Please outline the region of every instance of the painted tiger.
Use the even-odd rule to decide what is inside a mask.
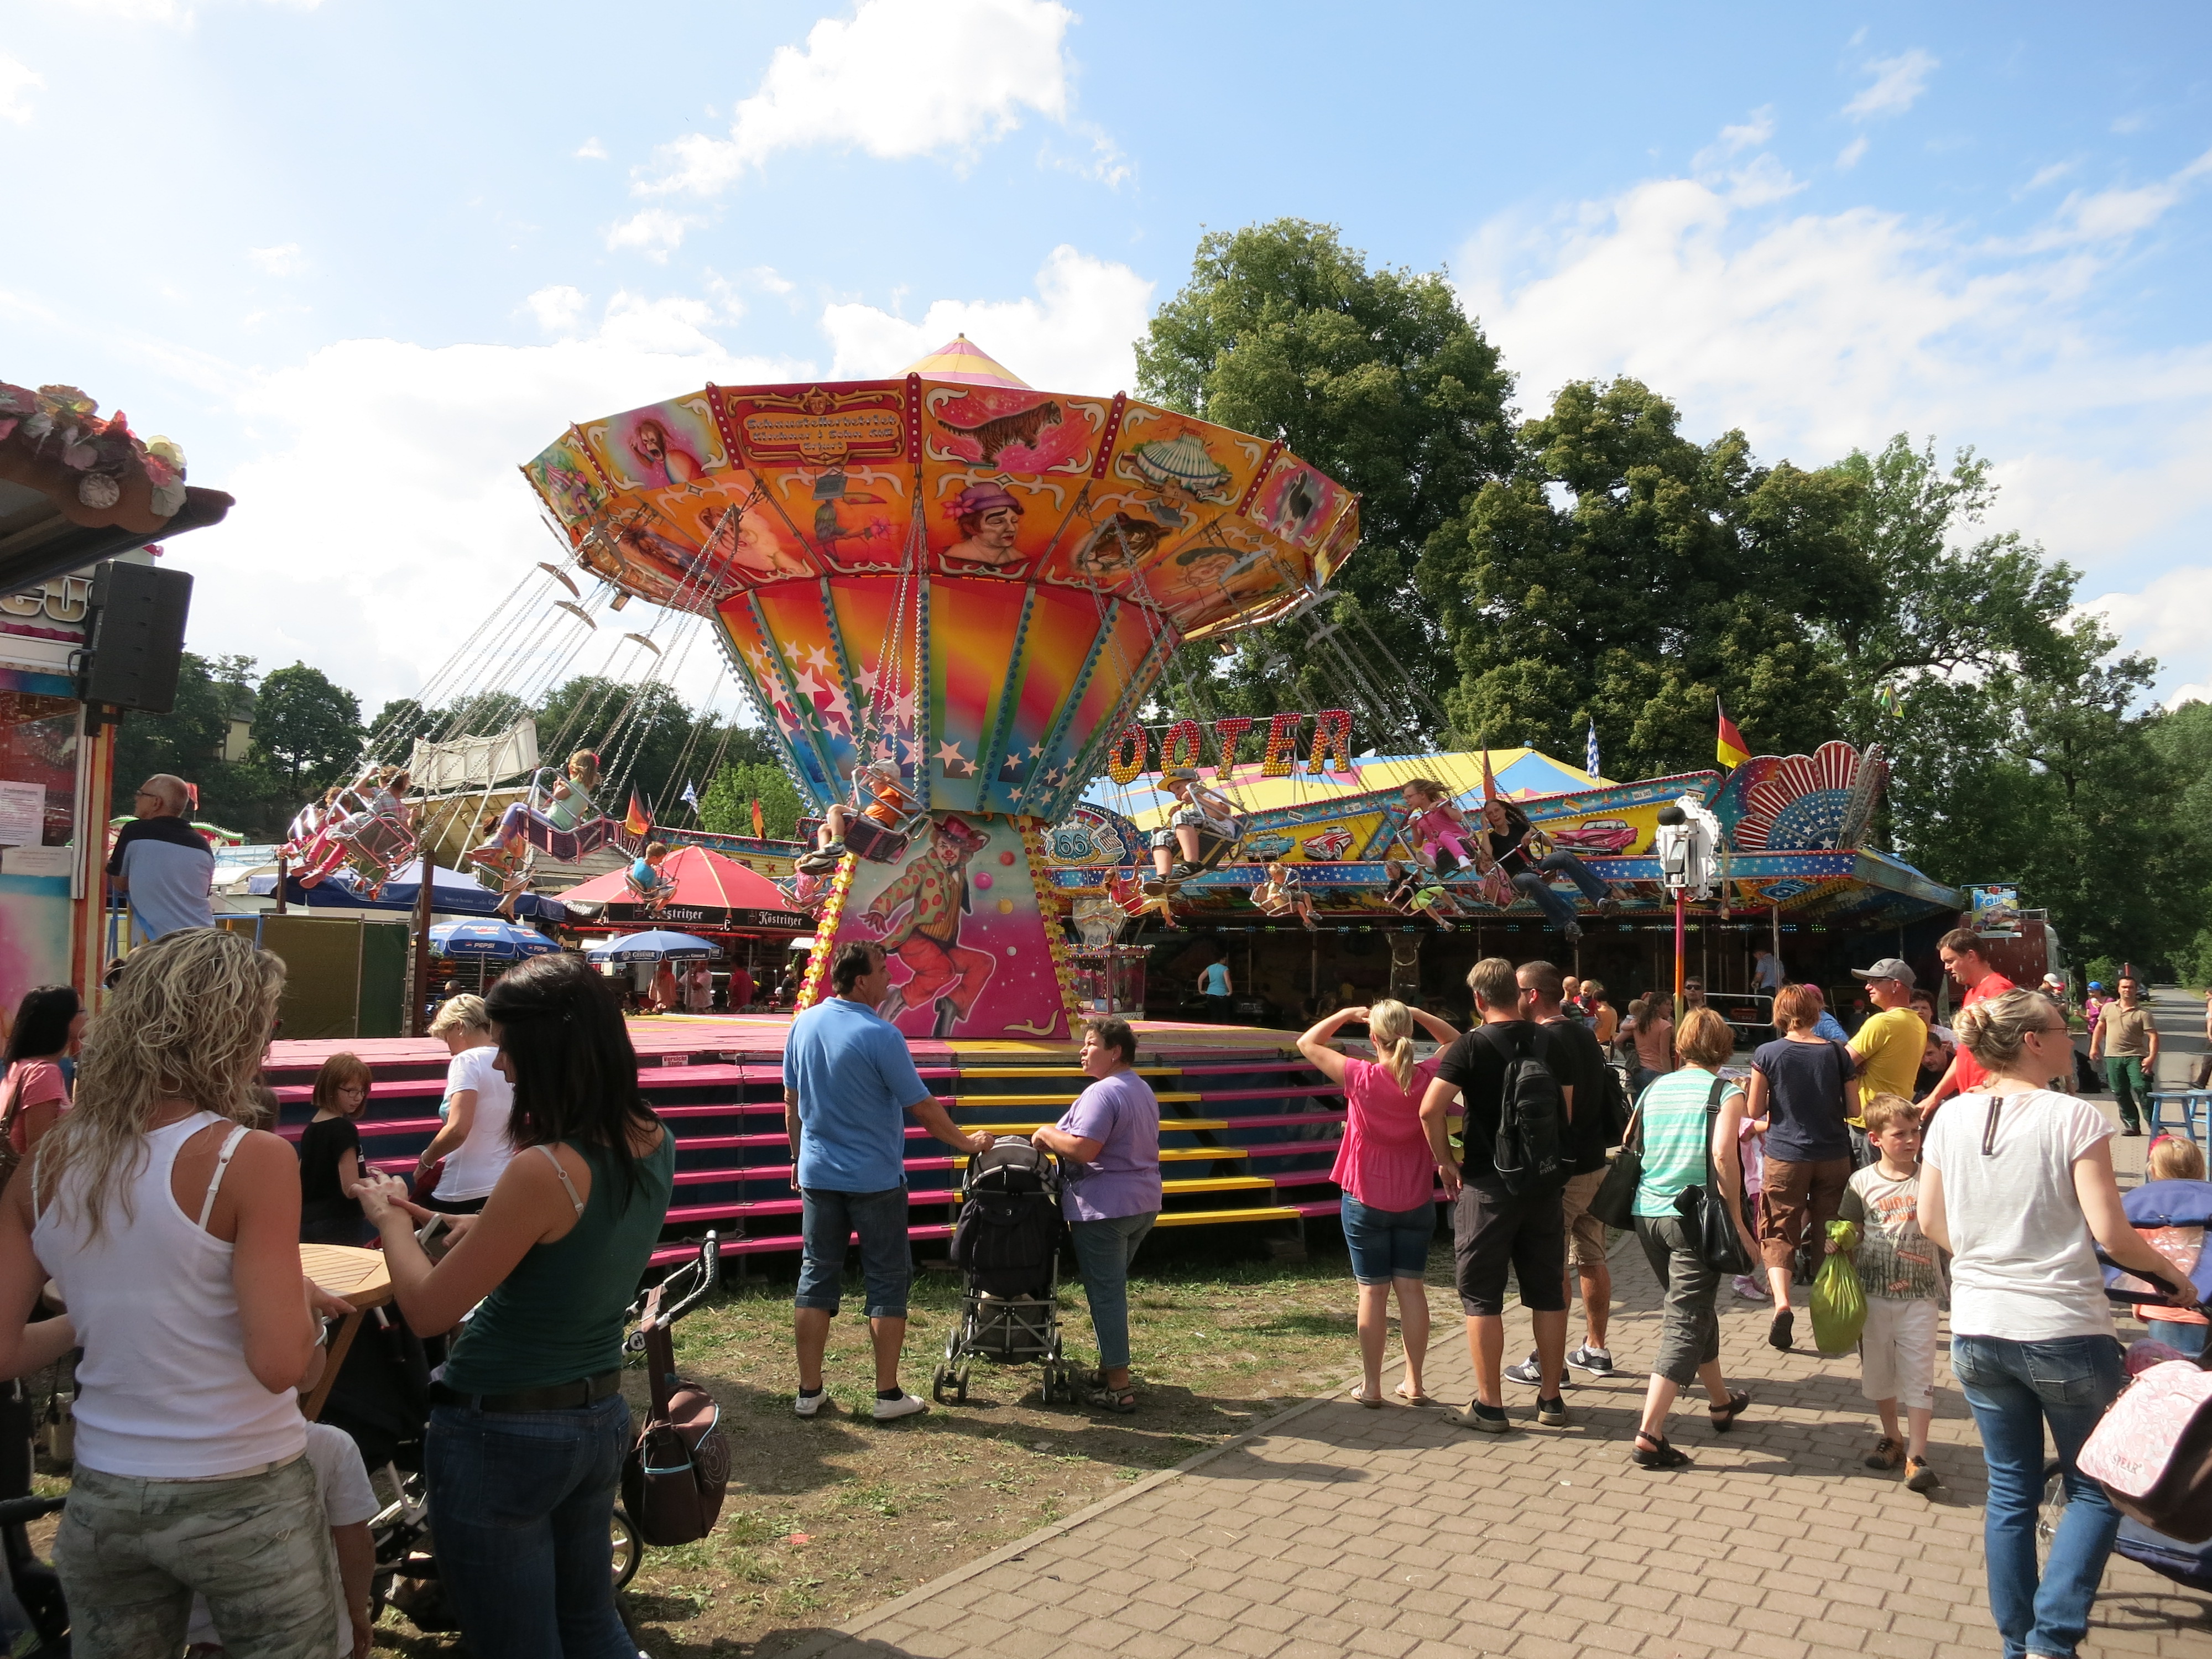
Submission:
[[[974,440],[979,445],[981,462],[986,465],[995,464],[1001,452],[1014,446],[1034,447],[1044,428],[1060,424],[1064,416],[1058,403],[1049,398],[1025,411],[994,418],[972,427],[963,427],[939,419],[947,430]]]

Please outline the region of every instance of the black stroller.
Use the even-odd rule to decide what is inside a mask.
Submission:
[[[960,1210],[953,1237],[953,1260],[962,1276],[961,1307],[933,1380],[933,1397],[939,1403],[966,1400],[971,1364],[978,1358],[999,1364],[1042,1363],[1041,1399],[1048,1404],[1078,1397],[1074,1367],[1063,1357],[1057,1304],[1059,1253],[1065,1229],[1060,1209],[1060,1176],[1056,1159],[1020,1136],[1002,1136],[991,1148],[970,1159],[963,1179]]]

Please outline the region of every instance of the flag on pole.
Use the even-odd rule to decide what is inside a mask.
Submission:
[[[651,827],[650,818],[635,787],[631,793],[628,810],[624,822],[624,829],[631,836],[641,836],[649,833]]]
[[[1732,768],[1742,764],[1752,757],[1738,729],[1717,697],[1718,723],[1717,742],[1717,758],[1723,766]]]
[[[700,811],[700,804],[694,782],[687,781],[680,799],[690,806],[695,814]]]
[[[764,839],[763,811],[761,801],[756,797],[750,803],[750,815],[754,837],[757,839]]]
[[[1601,777],[1599,742],[1592,717],[1588,726],[1586,750],[1586,775],[1594,781]]]

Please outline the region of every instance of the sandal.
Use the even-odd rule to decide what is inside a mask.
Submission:
[[[1639,1430],[1632,1450],[1632,1460],[1640,1467],[1655,1469],[1671,1470],[1691,1466],[1692,1460],[1662,1437],[1655,1437]]]
[[[1402,1382],[1393,1392],[1396,1396],[1413,1407],[1433,1407],[1439,1404],[1436,1398],[1420,1391],[1409,1391]]]
[[[1794,1310],[1784,1309],[1774,1315],[1771,1323],[1768,1339],[1770,1345],[1779,1351],[1790,1351],[1793,1345],[1794,1324]]]
[[[1355,1403],[1364,1408],[1379,1409],[1386,1403],[1380,1393],[1370,1395],[1363,1390],[1355,1393],[1352,1397]]]
[[[1727,1406],[1709,1407],[1709,1413],[1715,1432],[1726,1432],[1751,1402],[1750,1395],[1746,1391],[1730,1391]]]
[[[1131,1414],[1136,1410],[1137,1396],[1133,1389],[1126,1388],[1119,1389],[1100,1387],[1089,1390],[1085,1401],[1091,1407],[1121,1414]]]

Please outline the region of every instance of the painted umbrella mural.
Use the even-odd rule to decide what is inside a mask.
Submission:
[[[1358,540],[1357,499],[1283,447],[1127,398],[1037,392],[962,338],[889,380],[706,389],[571,428],[523,469],[586,568],[622,590],[665,606],[712,610],[732,665],[815,809],[842,804],[872,822],[834,878],[818,928],[824,939],[878,938],[894,952],[894,1001],[909,1033],[1067,1037],[1070,1006],[1056,926],[1047,927],[1030,876],[1036,831],[1064,816],[1179,644],[1294,613],[1321,593]],[[804,1000],[811,998],[831,951],[817,950]]]

